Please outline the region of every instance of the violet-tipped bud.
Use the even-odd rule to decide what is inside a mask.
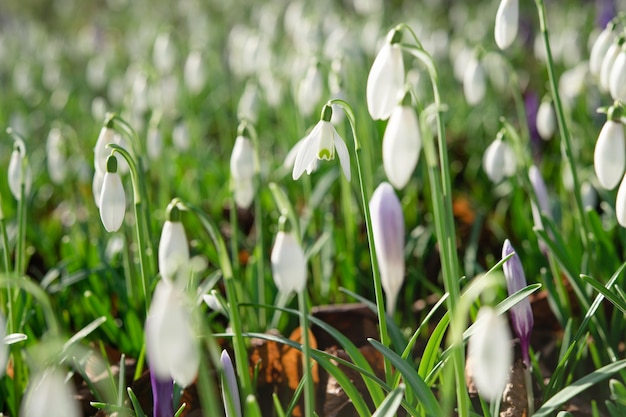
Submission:
[[[305,289],[307,277],[307,272],[306,259],[303,250],[292,231],[281,231],[278,232],[271,254],[271,263],[273,279],[278,289],[281,293],[288,294],[292,291],[298,293]]]
[[[397,297],[404,281],[405,269],[404,253],[405,239],[405,230],[404,219],[401,204],[392,186],[388,182],[383,182],[375,190],[369,203],[372,223],[372,230],[377,259],[380,272],[382,285],[387,297],[387,313],[391,315],[395,310]]]
[[[511,308],[510,312],[513,329],[520,341],[522,356],[524,364],[528,367],[530,363],[529,357],[530,337],[533,328],[534,320],[529,298],[525,298],[520,302]],[[527,284],[522,264],[519,257],[508,239],[504,243],[502,253],[503,258],[511,254],[513,254],[503,265],[503,269],[507,285],[508,294],[511,295],[526,287]]]
[[[225,408],[226,417],[242,417],[240,398],[237,380],[231,358],[226,350],[223,350],[220,359],[222,367],[222,396]]]

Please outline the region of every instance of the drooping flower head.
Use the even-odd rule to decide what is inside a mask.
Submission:
[[[305,289],[307,277],[307,271],[306,260],[303,249],[292,231],[285,231],[285,224],[286,220],[283,216],[280,221],[280,229],[276,236],[275,242],[271,254],[272,275],[277,288],[281,293],[286,294],[293,292],[299,293]]]
[[[246,209],[250,207],[254,198],[255,193],[253,180],[255,172],[254,163],[254,148],[251,140],[246,133],[245,127],[241,134],[237,136],[230,159],[230,168],[234,198],[238,207]]]
[[[162,278],[172,284],[176,283],[184,286],[187,280],[189,272],[190,255],[185,230],[180,218],[180,211],[175,204],[170,204],[167,209],[167,219],[164,223],[159,243],[158,254],[158,261],[159,271]]]
[[[487,148],[483,156],[483,169],[491,181],[495,184],[497,184],[501,182],[503,178],[511,176],[515,174],[517,164],[514,151],[508,143],[503,140],[504,133],[500,132],[495,139]]]
[[[602,62],[607,53],[608,50],[615,40],[615,31],[616,25],[613,23],[609,23],[595,40],[590,53],[589,66],[590,73],[597,78],[600,74]]]
[[[404,92],[405,82],[404,64],[400,44],[402,33],[399,29],[395,28],[389,32],[385,43],[378,53],[374,61],[368,76],[366,92],[367,104],[370,115],[374,120],[385,120],[388,118]]]
[[[494,35],[497,46],[502,50],[507,49],[512,44],[516,37],[518,29],[519,11],[518,0],[501,0],[500,4],[498,8],[495,20],[495,26]]]
[[[31,376],[28,387],[20,408],[20,417],[77,417],[81,414],[75,399],[75,393],[71,381],[66,384],[64,375],[59,369],[53,368],[49,368],[38,372]]]
[[[594,169],[600,185],[606,189],[611,189],[615,188],[622,178],[626,167],[626,148],[623,125],[620,120],[620,115],[621,111],[619,106],[610,106],[607,116],[607,120],[600,131],[594,150]]]
[[[117,160],[115,156],[109,156],[100,194],[99,207],[101,220],[105,228],[108,232],[116,232],[121,226],[125,215],[126,203],[126,198],[122,182],[117,170]]]
[[[32,183],[32,173],[30,165],[26,156],[26,150],[24,142],[20,139],[16,139],[14,145],[8,168],[8,182],[10,190],[15,199],[19,201],[22,197],[22,185],[24,189],[24,196],[29,196]]]

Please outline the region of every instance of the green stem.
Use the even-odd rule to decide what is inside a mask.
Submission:
[[[356,130],[356,125],[353,111],[350,105],[342,99],[332,99],[327,104],[337,104],[343,109],[349,121],[352,131],[354,143],[355,160],[357,167],[364,216],[365,218],[372,270],[376,302],[377,312],[379,322],[380,342],[386,347],[390,347],[390,338],[387,328],[386,316],[384,302],[384,296],[373,237],[371,218],[369,207],[369,197],[364,185],[360,156],[361,149]],[[384,364],[386,379],[388,383],[392,380],[391,362],[385,357]]]
[[[302,346],[303,356],[303,377],[305,380],[304,384],[305,416],[314,416],[315,400],[314,381],[311,372],[311,351],[309,334],[308,315],[308,311],[306,297],[306,290],[298,293],[298,297],[300,313],[300,317],[302,337],[303,342]]]
[[[427,67],[432,86],[436,115],[439,156],[437,161],[435,141],[430,140],[431,136],[427,134],[423,142],[425,157],[428,169],[436,232],[440,248],[440,256],[445,290],[450,294],[447,303],[450,316],[454,319],[460,294],[459,280],[461,275],[456,247],[456,237],[452,207],[452,192],[446,139],[442,116],[442,107],[438,84],[438,74],[431,56],[419,46],[409,45],[403,45],[404,49],[413,55]],[[464,386],[464,378],[465,355],[462,343],[456,343],[452,348],[456,383],[458,387]],[[466,389],[457,389],[458,414],[462,417],[468,417],[470,405]],[[454,385],[448,389],[453,390]]]
[[[562,140],[561,144],[566,157],[569,161],[574,189],[573,193],[575,198],[581,229],[581,236],[583,247],[588,248],[589,240],[588,242],[589,229],[588,222],[582,200],[580,183],[576,169],[576,161],[574,155],[571,136],[566,121],[554,69],[554,65],[548,33],[547,22],[544,0],[535,0],[539,18],[540,29],[543,40],[546,53],[548,74],[559,130],[561,134]]]

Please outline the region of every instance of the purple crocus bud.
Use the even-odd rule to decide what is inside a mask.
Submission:
[[[529,299],[525,298],[510,310],[513,328],[520,341],[522,356],[524,363],[527,367],[530,365],[529,354],[530,336],[534,322],[533,315]],[[521,261],[519,257],[508,239],[504,243],[502,253],[503,258],[512,253],[514,254],[504,263],[503,268],[507,285],[508,294],[511,295],[526,287],[527,284]]]
[[[242,417],[240,398],[235,371],[230,357],[227,351],[223,349],[220,360],[222,367],[222,396],[225,408],[226,417]]]
[[[397,297],[404,280],[405,266],[404,256],[405,236],[405,230],[404,219],[401,204],[392,186],[386,182],[382,182],[373,194],[369,204],[371,215],[373,237],[381,278],[382,285],[387,297],[387,314],[393,314]]]
[[[173,388],[174,384],[172,379],[170,378],[161,379],[156,376],[156,373],[150,370],[150,375],[153,397],[153,417],[171,417],[174,415],[173,406]]]

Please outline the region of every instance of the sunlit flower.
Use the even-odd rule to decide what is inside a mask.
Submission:
[[[168,217],[163,226],[158,251],[158,259],[159,271],[162,278],[170,283],[185,283],[189,274],[189,269],[190,257],[187,239],[184,227],[180,219],[180,211],[174,206],[169,209]]]
[[[609,119],[605,123],[600,132],[595,146],[594,155],[594,169],[600,185],[606,189],[611,189],[615,188],[622,178],[626,165],[626,147],[623,126],[619,121],[614,121]]]
[[[609,78],[609,92],[614,100],[618,100],[622,102],[626,102],[626,51],[623,46],[622,46],[610,71]]]
[[[15,141],[8,168],[8,182],[10,190],[16,200],[21,200],[22,192],[22,185],[24,188],[24,196],[26,197],[30,194],[30,190],[32,185],[32,172],[26,156],[26,151],[25,146],[22,140],[19,139]]]
[[[486,92],[486,76],[482,65],[477,56],[473,56],[469,61],[465,70],[463,81],[463,89],[466,100],[470,105],[475,105],[482,101]]]
[[[399,189],[403,188],[408,182],[417,164],[422,144],[420,130],[417,116],[413,108],[408,105],[397,105],[391,114],[383,137],[383,164],[386,175],[393,186]]]
[[[509,370],[513,362],[513,357],[511,345],[511,337],[507,321],[502,315],[498,315],[494,309],[484,305],[479,310],[476,321],[476,330],[470,337],[468,345],[468,359],[471,365],[471,374],[479,394],[491,403],[501,397],[508,380]]]
[[[121,226],[125,215],[126,205],[126,198],[122,182],[117,170],[117,159],[111,155],[107,161],[107,171],[104,175],[100,196],[99,204],[100,216],[104,226],[108,232],[113,232],[118,230]]]
[[[509,144],[502,139],[502,135],[499,135],[488,147],[485,151],[483,158],[483,169],[491,181],[496,184],[502,181],[503,177],[509,177],[515,174],[516,168],[516,160],[514,151]]]
[[[615,62],[620,52],[623,39],[619,41],[614,41],[609,47],[607,51],[602,60],[600,71],[599,82],[599,86],[602,91],[608,92],[610,87],[610,76]]]
[[[330,160],[334,159],[336,149],[345,178],[350,181],[351,177],[349,154],[346,145],[333,126],[329,121],[332,116],[332,106],[327,104],[323,108],[321,120],[317,124],[299,147],[294,166],[292,176],[295,181],[302,175],[306,169],[308,174],[313,167],[312,163],[316,160]]]
[[[306,117],[311,115],[321,99],[324,86],[322,74],[318,62],[314,62],[308,69],[304,77],[301,81],[298,87],[296,101],[301,114]]]
[[[494,35],[497,46],[503,50],[509,47],[515,39],[518,29],[519,11],[518,0],[502,0],[499,6],[496,14]]]
[[[553,107],[550,101],[545,100],[541,102],[537,111],[536,124],[537,131],[540,137],[544,140],[548,140],[554,136],[556,129],[556,119]]]
[[[391,315],[395,310],[397,297],[404,281],[405,269],[404,253],[405,239],[405,231],[404,218],[400,202],[393,188],[389,183],[382,182],[374,192],[369,203],[372,223],[372,231],[378,264],[381,276],[382,285],[387,297],[387,313]]]
[[[226,417],[242,417],[241,405],[235,370],[233,366],[232,361],[227,351],[223,349],[220,359],[222,367],[222,395]],[[233,408],[231,409],[230,405],[231,401]]]
[[[201,52],[196,50],[190,52],[185,62],[184,71],[184,80],[187,87],[192,94],[197,94],[201,92],[204,87],[206,81],[205,66],[202,60]]]
[[[151,370],[159,380],[173,379],[179,386],[186,387],[193,382],[197,373],[200,361],[200,353],[196,341],[191,320],[191,312],[185,303],[184,294],[180,286],[170,284],[166,281],[159,281],[155,290],[145,327],[146,339],[146,347]]]
[[[399,43],[401,39],[401,31],[394,29],[387,35],[387,40],[376,56],[368,76],[366,94],[368,110],[372,118],[376,120],[380,119],[384,120],[388,118],[400,99],[404,91],[405,78],[402,52]]]
[[[590,53],[589,66],[590,73],[596,77],[599,77],[602,63],[603,60],[606,55],[609,48],[615,39],[614,29],[616,25],[609,25],[602,31],[594,43]]]
[[[48,368],[31,376],[27,390],[22,402],[20,413],[20,417],[77,417],[81,415],[75,399],[75,394],[71,380],[67,383],[61,371],[53,368]]]
[[[305,289],[307,277],[307,272],[306,259],[302,248],[293,233],[289,231],[278,231],[271,255],[272,276],[277,287],[280,292],[286,294],[293,292],[299,293]]]
[[[515,332],[520,341],[522,356],[525,365],[529,368],[530,364],[529,354],[530,336],[534,322],[533,315],[529,299],[527,297],[511,308],[510,312],[512,325]],[[512,295],[518,291],[526,287],[527,284],[522,264],[519,257],[508,239],[504,243],[502,253],[503,258],[514,252],[513,256],[506,261],[503,266],[503,271],[506,279],[508,294]]]
[[[233,183],[233,189],[235,201],[238,207],[243,208],[249,208],[254,198],[254,186],[253,182],[254,176],[254,148],[251,140],[247,137],[241,135],[236,138],[230,161],[230,170]]]

